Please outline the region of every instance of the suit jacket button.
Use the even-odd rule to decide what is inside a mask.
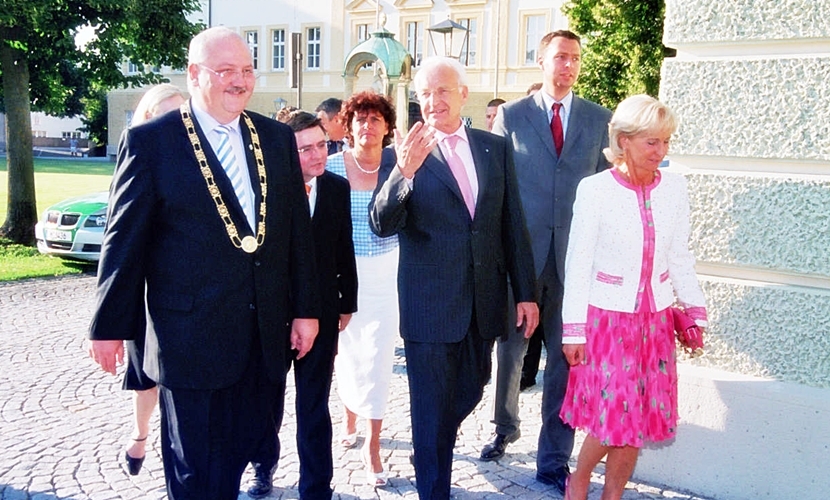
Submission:
[[[260,260],[256,260],[254,263],[255,266],[257,267],[261,266],[261,262]]]
[[[255,310],[256,308],[255,304],[251,303],[250,302],[249,307],[251,310]]]

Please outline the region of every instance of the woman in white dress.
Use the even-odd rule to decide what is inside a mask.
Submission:
[[[335,367],[337,390],[344,407],[345,418],[341,432],[340,443],[349,449],[356,444],[358,416],[366,419],[366,438],[361,454],[364,463],[367,483],[376,487],[386,485],[387,477],[380,456],[380,434],[392,373],[395,341],[399,330],[397,287],[398,244],[397,236],[382,239],[371,232],[368,222],[368,207],[376,184],[383,148],[391,142],[396,119],[394,108],[385,97],[369,91],[356,94],[345,102],[339,118],[345,127],[350,148],[346,151],[329,156],[326,169],[348,179],[351,186],[351,196],[353,235],[358,275],[358,309],[345,330],[340,332]]]

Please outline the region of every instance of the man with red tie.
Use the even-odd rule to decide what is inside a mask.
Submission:
[[[513,144],[516,174],[530,238],[537,277],[541,323],[548,349],[542,407],[543,426],[540,433],[537,457],[537,480],[545,484],[553,485],[562,493],[569,473],[568,464],[574,442],[574,430],[560,421],[559,413],[568,380],[568,364],[561,349],[562,324],[561,305],[563,295],[564,265],[576,188],[581,179],[610,167],[601,151],[608,145],[607,127],[611,117],[609,110],[575,95],[572,90],[580,72],[581,48],[579,36],[569,31],[562,30],[549,33],[542,38],[536,59],[543,72],[543,88],[537,93],[505,104],[499,108],[492,132],[510,139]],[[519,433],[518,396],[522,362],[527,342],[507,334],[498,346],[499,370],[495,414],[496,434],[494,440],[483,449],[482,460],[499,458]]]

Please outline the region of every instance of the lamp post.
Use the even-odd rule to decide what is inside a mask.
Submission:
[[[449,19],[447,19],[435,25],[427,28],[434,52],[438,55],[460,59],[462,51],[466,44],[469,34],[469,30],[462,25]]]
[[[281,97],[279,97],[275,99],[274,100],[275,111],[278,112],[286,107],[288,101]]]

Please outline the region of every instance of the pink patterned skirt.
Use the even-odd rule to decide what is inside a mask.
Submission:
[[[606,446],[627,446],[642,447],[644,441],[658,442],[671,438],[675,435],[677,423],[677,381],[675,341],[671,316],[668,309],[656,313],[644,312],[626,313],[603,310],[589,306],[586,329],[585,364],[571,367],[565,399],[560,414],[561,419],[573,427],[582,429]]]

